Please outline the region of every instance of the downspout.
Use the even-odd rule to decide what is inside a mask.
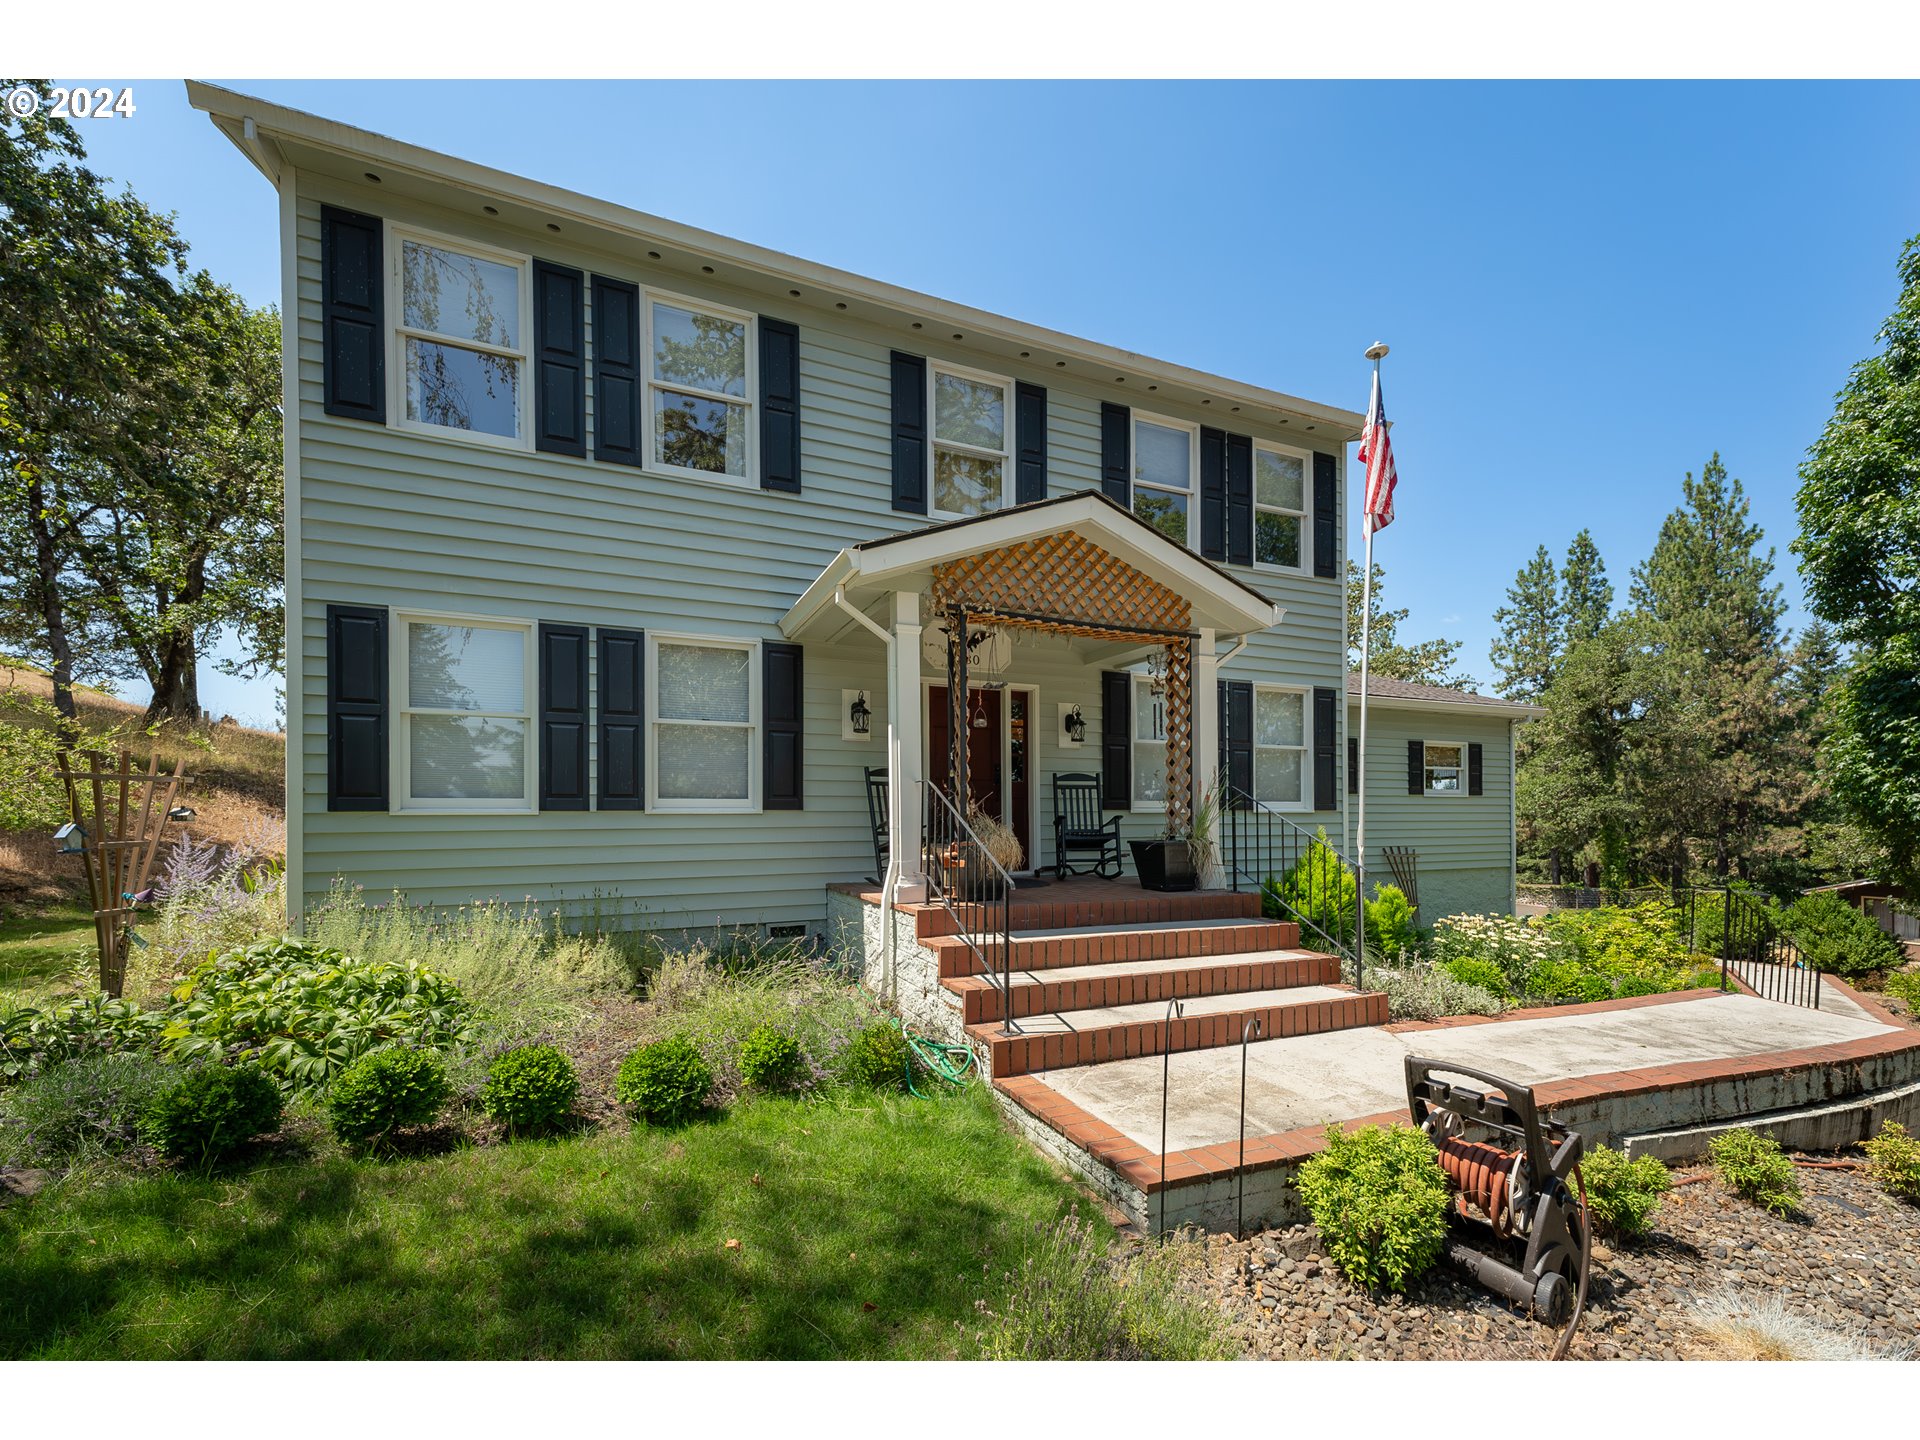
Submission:
[[[897,1004],[896,923],[894,913],[894,899],[897,889],[901,838],[896,833],[889,813],[888,864],[881,880],[881,906],[883,926],[883,994],[889,1004]],[[833,598],[835,605],[877,637],[886,651],[889,674],[893,664],[894,636],[846,599],[843,584],[836,587]],[[900,769],[898,762],[899,740],[893,707],[888,707],[887,741],[889,784],[889,811],[898,812],[900,798],[892,792]]]
[[[1517,916],[1517,797],[1518,763],[1517,752],[1519,720],[1509,718],[1509,798],[1510,914]]]

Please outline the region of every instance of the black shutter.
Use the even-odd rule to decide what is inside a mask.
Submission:
[[[383,229],[381,219],[322,205],[321,216],[321,298],[323,341],[323,410],[330,415],[384,424],[386,419]]]
[[[1317,811],[1329,811],[1337,808],[1336,746],[1337,704],[1336,691],[1328,687],[1317,687],[1313,690],[1314,788],[1313,808]]]
[[[767,810],[803,810],[804,710],[804,678],[802,646],[770,642],[763,646],[764,681],[762,698],[764,749],[763,808]]]
[[[1221,719],[1227,757],[1223,772],[1228,784],[1250,798],[1254,792],[1254,696],[1252,683],[1246,681],[1230,682],[1222,681],[1222,688],[1225,695]]]
[[[644,808],[644,632],[602,628],[598,630],[598,715],[599,719],[598,804],[601,810],[639,810]]]
[[[534,344],[535,380],[535,448],[541,451],[584,457],[586,450],[585,397],[584,272],[535,259],[532,266],[535,329]]]
[[[1483,776],[1484,758],[1483,745],[1479,743],[1470,743],[1467,748],[1468,788],[1469,796],[1483,796]]]
[[[1229,434],[1226,443],[1226,495],[1227,511],[1226,530],[1227,562],[1236,565],[1252,565],[1254,561],[1253,451],[1251,437]]]
[[[1220,429],[1203,427],[1200,432],[1200,550],[1204,558],[1223,563],[1227,556],[1226,435]]]
[[[893,510],[925,515],[928,511],[927,395],[925,358],[895,351],[891,356],[892,419],[893,437],[892,462]]]
[[[640,423],[638,287],[630,283],[596,275],[592,279],[594,416],[594,460],[636,466],[642,464]]]
[[[1016,503],[1023,504],[1046,499],[1048,486],[1048,399],[1046,388],[1023,381],[1016,384]]]
[[[1407,743],[1407,773],[1408,793],[1412,795],[1425,795],[1424,741],[1410,739]]]
[[[1130,508],[1131,446],[1130,409],[1125,406],[1103,401],[1101,408],[1102,488],[1107,497],[1124,507]]]
[[[799,328],[791,323],[761,316],[760,325],[761,487],[766,490],[798,494],[801,490]]]
[[[327,802],[329,811],[386,810],[389,806],[388,771],[388,613],[382,608],[331,605],[327,607]]]
[[[1338,553],[1337,505],[1338,501],[1338,466],[1334,455],[1315,451],[1313,458],[1313,550],[1314,574],[1322,579],[1339,575],[1341,557]]]
[[[543,623],[539,624],[539,809],[544,810],[588,810],[588,787],[588,632],[587,627]]]
[[[1102,787],[1104,808],[1114,810],[1131,810],[1132,676],[1127,672],[1102,672]]]
[[[1351,795],[1358,794],[1360,781],[1359,738],[1350,736],[1347,742],[1347,793]]]

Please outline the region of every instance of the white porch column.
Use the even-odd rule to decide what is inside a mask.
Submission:
[[[1193,667],[1192,780],[1196,815],[1203,794],[1218,777],[1218,761],[1222,719],[1219,710],[1219,666],[1214,629],[1202,627],[1197,631]],[[1217,862],[1211,872],[1200,877],[1202,886],[1213,889],[1220,884]],[[1217,814],[1214,818],[1216,846],[1220,820]]]
[[[921,867],[922,739],[925,718],[920,677],[922,637],[920,593],[902,590],[894,592],[888,684],[889,742],[889,837],[898,872],[896,902],[915,903],[926,900],[926,877]]]

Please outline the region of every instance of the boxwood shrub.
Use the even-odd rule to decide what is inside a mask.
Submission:
[[[1368,1287],[1400,1291],[1438,1260],[1445,1239],[1450,1187],[1429,1137],[1413,1127],[1368,1125],[1347,1133],[1330,1126],[1325,1150],[1300,1166],[1297,1187],[1322,1236],[1326,1254],[1346,1277]]]
[[[579,1091],[578,1079],[570,1060],[552,1045],[538,1044],[511,1048],[492,1061],[478,1099],[485,1114],[503,1122],[511,1133],[540,1132],[558,1127],[569,1115]]]
[[[230,1154],[255,1136],[273,1130],[278,1124],[282,1108],[281,1092],[264,1070],[255,1064],[233,1066],[207,1065],[189,1071],[154,1099],[146,1114],[144,1128],[148,1140],[168,1158],[187,1164],[210,1165]]]
[[[747,1034],[741,1045],[737,1063],[742,1080],[748,1085],[764,1090],[794,1090],[802,1087],[810,1077],[806,1057],[798,1039],[790,1030],[768,1024],[760,1024]]]
[[[347,1144],[369,1144],[386,1140],[398,1129],[431,1123],[449,1096],[451,1087],[443,1059],[434,1051],[391,1046],[368,1053],[351,1063],[333,1081],[326,1096],[330,1122],[335,1135]]]
[[[1672,1178],[1665,1164],[1652,1155],[1640,1155],[1629,1161],[1621,1151],[1599,1146],[1583,1158],[1581,1171],[1586,1187],[1589,1209],[1597,1230],[1623,1238],[1634,1238],[1646,1235],[1651,1229],[1651,1217],[1663,1195],[1672,1188]]]
[[[845,1068],[848,1079],[854,1083],[878,1089],[903,1089],[909,1080],[910,1048],[904,1034],[898,1026],[885,1020],[862,1027],[853,1035],[845,1053]]]
[[[713,1083],[713,1073],[697,1046],[688,1037],[676,1035],[642,1046],[630,1054],[616,1076],[616,1098],[626,1106],[656,1123],[673,1124],[689,1120],[700,1110]]]

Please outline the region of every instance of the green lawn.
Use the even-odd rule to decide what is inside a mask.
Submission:
[[[72,969],[76,955],[93,956],[96,942],[91,909],[73,901],[36,906],[0,916],[0,998],[25,998],[61,984]]]
[[[323,1146],[313,1158],[269,1154],[249,1170],[205,1179],[166,1173],[90,1185],[72,1181],[0,1210],[0,1357],[819,1358],[947,1357],[966,1353],[978,1297],[994,1298],[1038,1225],[1085,1201],[1003,1124],[979,1086],[967,1096],[928,1101],[869,1096],[818,1103],[772,1099],[737,1105],[724,1119],[673,1131],[639,1128],[381,1163],[349,1158]]]

